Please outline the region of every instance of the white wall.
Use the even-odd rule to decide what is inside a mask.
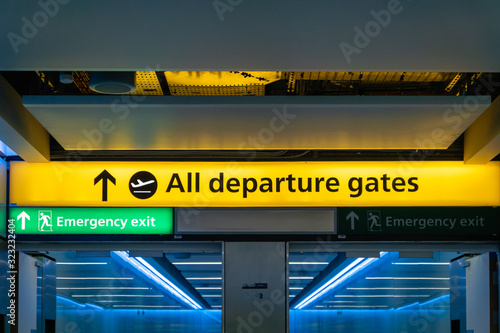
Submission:
[[[489,253],[487,253],[469,259],[470,266],[466,268],[466,301],[467,323],[467,330],[473,330],[473,333],[490,333],[490,287],[489,272],[490,268],[489,259]]]
[[[31,333],[31,329],[37,329],[37,266],[35,266],[36,259],[33,258],[23,253],[19,252],[19,282],[17,287],[19,295],[18,302],[18,333]]]

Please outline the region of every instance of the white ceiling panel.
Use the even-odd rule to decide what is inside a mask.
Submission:
[[[489,98],[480,99],[470,96],[369,96],[242,97],[125,96],[25,96],[22,103],[66,150],[211,150],[302,149],[444,149],[450,146],[490,104]]]

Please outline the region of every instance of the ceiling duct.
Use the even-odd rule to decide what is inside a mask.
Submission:
[[[136,89],[135,80],[136,76],[135,72],[90,72],[90,78],[89,83],[90,89],[94,91],[99,93],[110,94],[125,94],[134,92]]]
[[[282,74],[278,71],[176,71],[168,71],[164,73],[169,86],[171,95],[184,96],[265,96],[265,85],[281,79]]]

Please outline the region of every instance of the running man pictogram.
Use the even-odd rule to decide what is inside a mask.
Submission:
[[[43,231],[53,231],[52,228],[52,211],[39,211],[39,219],[38,217],[39,231],[45,232]]]
[[[378,211],[368,211],[367,213],[368,227],[369,231],[381,231],[382,226],[381,221],[380,211],[376,210]]]

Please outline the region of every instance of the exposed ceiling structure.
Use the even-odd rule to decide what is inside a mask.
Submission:
[[[498,75],[490,73],[391,72],[295,72],[221,71],[143,71],[133,72],[135,91],[129,94],[104,94],[91,90],[90,78],[96,73],[82,71],[64,72],[5,72],[1,73],[23,98],[23,105],[50,134],[50,160],[228,160],[255,160],[396,160],[412,158],[431,160],[463,160],[464,152],[463,133],[489,105],[490,98],[474,101],[473,110],[468,107],[468,95],[486,95],[495,98],[499,90],[490,91],[484,83],[488,80],[496,83]],[[285,131],[269,131],[270,122],[275,114],[287,112],[301,119],[286,126]],[[71,77],[70,81],[63,81],[61,74]],[[439,138],[434,138],[436,130],[440,131]],[[117,75],[113,72],[97,72],[106,74]],[[110,122],[103,125],[103,119]]]
[[[135,75],[136,89],[132,94],[139,95],[232,96],[280,95],[384,95],[458,95],[472,93],[480,84],[479,77],[486,77],[492,73],[468,73],[418,72],[288,72],[232,71],[182,71],[170,72],[136,71]],[[91,72],[80,71],[68,72],[73,77],[73,83],[61,83],[61,72],[36,71],[38,72],[7,72],[3,73],[22,95],[54,94],[58,95],[97,94],[89,86]],[[243,92],[244,88],[257,87],[265,88]]]

